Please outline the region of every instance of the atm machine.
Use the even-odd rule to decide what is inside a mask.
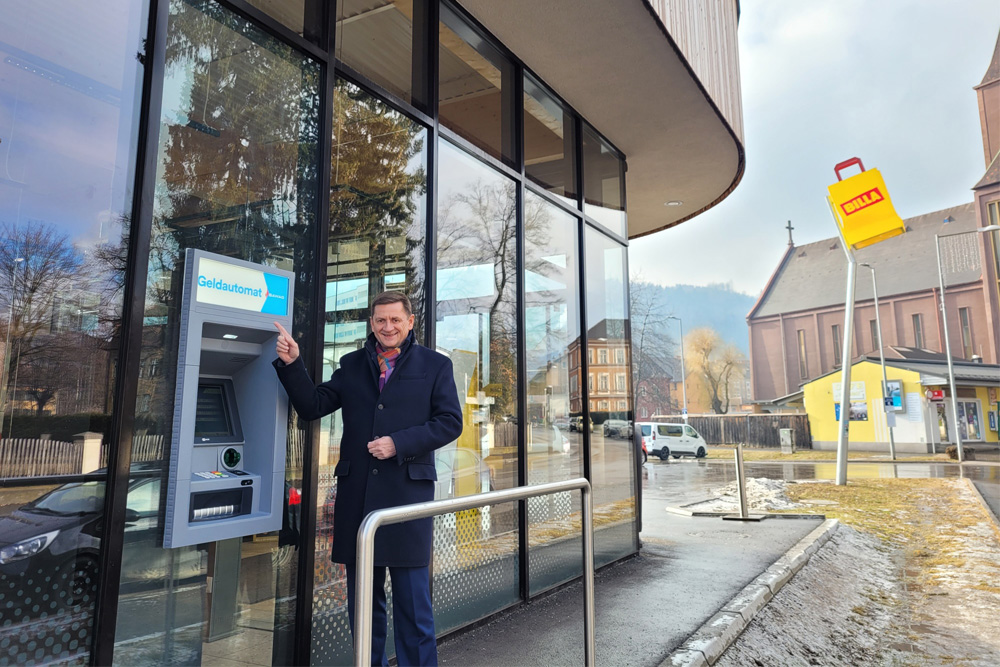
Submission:
[[[291,331],[294,273],[193,249],[186,250],[169,482],[166,502],[164,547],[171,548],[213,542],[279,530],[282,523],[288,408],[287,397],[271,364],[275,357],[276,321]]]

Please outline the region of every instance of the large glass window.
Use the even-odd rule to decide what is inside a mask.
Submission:
[[[246,0],[248,4],[257,7],[294,32],[303,36],[315,43],[321,43],[324,21],[323,0]]]
[[[516,297],[518,280],[516,261],[517,199],[514,183],[446,141],[439,142],[439,200],[437,208],[436,348],[452,359],[465,428],[456,442],[438,451],[438,497],[461,496],[518,485],[518,386]],[[484,553],[510,561],[517,556],[517,504],[509,503],[444,517],[436,523],[435,548],[435,603],[459,597],[481,610],[486,598],[489,609],[498,609],[518,598],[516,578],[499,581],[488,591],[475,587],[462,573],[476,578],[476,568],[483,565],[472,553]],[[445,617],[438,620],[439,630],[468,622],[468,607],[449,603]]]
[[[514,83],[514,66],[494,45],[446,5],[442,4],[440,10],[439,77],[439,117],[441,123],[492,156],[514,166],[516,158],[513,124],[512,90]]]
[[[97,4],[48,0],[9,0],[0,9],[0,379],[0,551],[0,665],[88,662],[92,644],[93,615],[103,533],[102,518],[115,370],[120,343],[126,241],[131,213],[141,70],[136,54],[142,52],[145,21],[141,3],[115,0]],[[67,475],[61,484],[38,478]]]
[[[595,514],[606,517],[595,528],[595,559],[602,565],[637,550],[634,526],[636,506],[636,455],[630,434],[632,423],[630,390],[625,408],[601,395],[608,377],[603,373],[591,416],[597,425],[591,434],[592,483],[594,488]],[[625,351],[624,358],[628,358],[629,335],[626,249],[595,229],[587,227],[585,235],[587,320],[587,344],[593,348]],[[630,374],[630,369],[626,366],[604,368]]]
[[[583,432],[571,425],[574,418],[567,357],[580,343],[578,220],[537,195],[528,192],[525,201],[525,288],[526,300],[525,345],[528,415],[528,485],[582,477]],[[566,492],[528,500],[530,588],[533,593],[580,574],[578,533],[569,529],[568,518],[580,512],[579,494]]]
[[[139,377],[130,489],[167,477],[172,431],[184,249],[196,248],[295,272],[297,302],[308,303],[316,258],[315,227],[319,68],[219,4],[170,1],[165,70],[141,355],[145,369],[159,367],[158,374]],[[292,530],[163,550],[163,509],[132,530],[126,529],[114,659],[121,664],[220,662],[226,660],[290,664],[297,534]],[[286,468],[287,517],[300,486],[303,436],[290,419]],[[311,329],[314,315],[300,307],[294,310],[294,336]]]
[[[626,225],[624,193],[624,162],[613,149],[588,126],[584,125],[583,140],[584,212],[588,216],[614,233],[622,237],[626,236]]]
[[[525,173],[532,180],[573,206],[577,206],[577,170],[575,121],[563,106],[548,90],[529,75],[524,76],[524,131]]]
[[[979,441],[983,440],[983,433],[980,412],[980,405],[979,401],[957,400],[958,416],[957,421],[961,437],[965,441]]]
[[[427,108],[427,84],[426,43],[419,37],[425,32],[427,5],[431,0],[339,0],[337,4],[336,47],[337,59],[400,98],[420,108]]]
[[[331,376],[343,355],[362,346],[369,332],[370,301],[385,288],[408,293],[415,311],[414,335],[422,342],[424,326],[424,278],[427,151],[427,130],[351,83],[341,80],[335,88],[330,195],[330,230],[327,257],[323,380]],[[351,661],[352,649],[346,606],[346,580],[343,566],[330,561],[334,506],[337,492],[334,468],[339,458],[343,422],[339,411],[320,421],[319,481],[314,590],[312,659],[315,664],[343,664]]]

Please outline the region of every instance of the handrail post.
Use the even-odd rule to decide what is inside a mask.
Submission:
[[[366,516],[358,530],[357,541],[354,617],[354,665],[364,667],[370,663],[371,655],[372,611],[373,595],[374,537],[377,530],[384,525],[397,523],[501,503],[514,501],[577,489],[581,490],[584,597],[584,618],[585,664],[589,667],[595,666],[595,604],[593,502],[590,482],[584,478],[569,480],[491,492],[473,496],[432,501],[373,511]]]
[[[580,487],[582,492],[581,502],[583,519],[582,527],[584,594],[584,638],[585,666],[590,667],[596,666],[596,640],[595,636],[596,622],[595,599],[594,552],[593,506],[592,488],[588,485]]]

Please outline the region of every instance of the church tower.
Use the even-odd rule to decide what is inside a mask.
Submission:
[[[974,88],[977,93],[986,166],[990,167],[1000,152],[1000,33],[998,38],[991,61],[982,82]]]

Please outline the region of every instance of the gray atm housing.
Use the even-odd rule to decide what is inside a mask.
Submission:
[[[290,272],[191,249],[186,251],[170,474],[165,517],[164,547],[173,548],[279,530],[282,522],[288,407],[287,397],[271,364],[275,357],[276,321],[290,331],[295,276]],[[272,314],[196,301],[197,284],[202,258],[288,279],[285,315]],[[213,418],[224,427],[205,434],[205,423]],[[201,406],[201,433],[195,433]]]

